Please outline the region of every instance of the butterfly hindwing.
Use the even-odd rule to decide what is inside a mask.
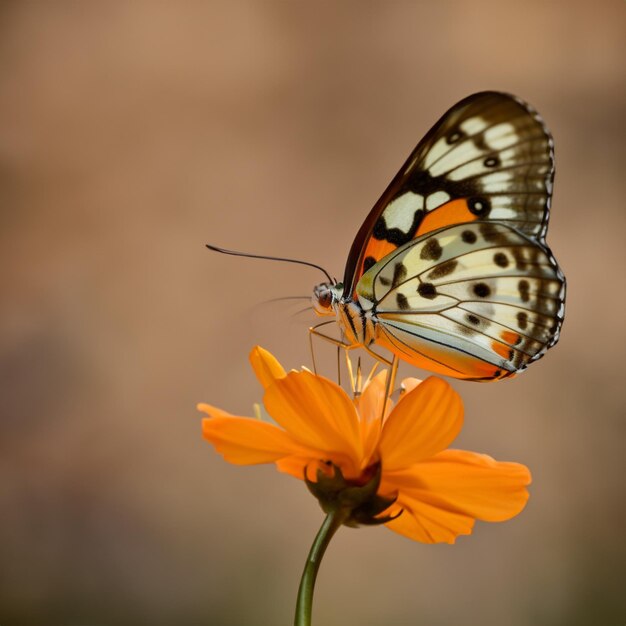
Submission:
[[[355,288],[358,302],[375,320],[378,334],[376,343],[388,348],[408,361],[436,372],[474,380],[501,378],[523,369],[557,341],[562,321],[565,283],[564,278],[549,250],[543,245],[507,224],[488,222],[472,222],[447,227],[422,235],[391,252],[364,274]]]
[[[376,204],[361,227],[350,252],[344,278],[345,293],[351,293],[362,274],[387,255],[416,237],[445,226],[473,221],[495,221],[508,224],[543,244],[547,226],[554,171],[552,139],[542,120],[534,110],[514,96],[495,92],[482,92],[464,99],[449,110],[435,125],[418,145]]]

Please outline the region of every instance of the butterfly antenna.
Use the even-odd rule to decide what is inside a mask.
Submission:
[[[267,304],[276,302],[285,301],[292,301],[305,300],[310,301],[312,297],[307,295],[305,296],[286,296],[273,298],[265,300],[263,303]]]
[[[294,259],[247,253],[225,249],[210,244],[206,244],[206,247],[210,250],[224,254],[244,257],[261,259],[286,262],[309,266],[317,269],[325,275],[330,283],[335,283],[328,273],[325,269],[318,265],[310,262]]]
[[[305,307],[307,308],[300,309],[292,314],[292,317],[295,317],[304,313],[312,312],[310,311],[312,310],[310,306]]]

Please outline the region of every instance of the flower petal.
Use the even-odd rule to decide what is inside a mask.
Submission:
[[[526,486],[532,481],[527,467],[516,463],[498,462],[486,455],[460,450],[446,450],[427,460],[401,471],[385,472],[380,489],[381,493],[399,493],[396,505],[406,509],[399,519],[388,524],[391,529],[423,542],[427,536],[431,542],[444,541],[452,544],[457,535],[471,532],[474,519],[493,522],[506,520],[518,514],[524,507],[528,498]],[[400,521],[405,515],[414,519]]]
[[[357,471],[362,458],[362,449],[359,422],[355,408],[345,391],[329,380],[306,371],[291,372],[268,387],[264,397],[264,403],[269,414],[297,441],[304,447],[327,451],[326,460],[331,460],[349,475]]]
[[[312,460],[308,458],[295,456],[289,456],[275,462],[278,470],[300,479],[303,479],[305,474],[306,468]]]
[[[382,429],[382,415],[386,391],[387,369],[377,374],[366,386],[361,395],[353,401],[360,417],[361,437],[363,444],[363,456],[362,469],[373,461],[373,457],[376,450]],[[393,401],[389,397],[384,412],[389,414],[393,406]]]
[[[475,520],[469,516],[455,511],[449,511],[428,503],[413,500],[408,498],[404,499],[399,498],[391,511],[385,511],[385,515],[394,514],[402,510],[400,516],[385,524],[389,529],[411,539],[424,543],[444,543],[453,544],[458,536],[471,534]]]
[[[401,394],[402,396],[409,393],[424,381],[421,380],[414,377],[407,377],[402,380],[401,385]]]
[[[276,461],[277,470],[303,480],[306,473],[308,479],[315,482],[317,479],[316,473],[319,468],[324,472],[325,467],[323,463],[319,458],[295,456],[290,456]]]
[[[386,388],[387,370],[383,370],[373,377],[365,387],[362,393],[353,401],[361,418],[361,422],[370,422],[380,420],[384,404]],[[389,399],[386,410],[388,413],[393,405],[393,404]]]
[[[210,417],[232,417],[232,414],[229,413],[212,405],[205,403],[199,403],[195,406],[197,410],[206,414]]]
[[[284,377],[286,373],[283,367],[271,353],[259,346],[255,346],[250,352],[249,359],[257,378],[262,386],[266,389],[276,380]]]
[[[379,446],[384,470],[394,470],[408,467],[445,449],[454,439],[462,428],[463,414],[463,406],[459,395],[449,384],[440,378],[430,377],[402,397],[385,422]]]
[[[276,426],[250,418],[231,416],[218,408],[203,404],[197,407],[212,417],[202,420],[203,437],[215,446],[216,451],[223,455],[225,460],[234,464],[243,465],[273,462],[281,458],[304,453],[302,446],[298,445],[288,434]]]

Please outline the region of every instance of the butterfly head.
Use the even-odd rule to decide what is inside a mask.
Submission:
[[[335,307],[342,297],[343,291],[343,283],[331,283],[325,282],[315,286],[313,291],[312,302],[316,314],[321,316],[332,315],[335,313]]]

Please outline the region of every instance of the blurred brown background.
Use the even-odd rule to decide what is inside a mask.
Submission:
[[[313,270],[210,254],[204,242],[317,261],[340,276],[350,243],[367,212],[423,133],[453,103],[476,90],[495,89],[517,93],[537,107],[556,136],[557,174],[549,241],[569,279],[568,309],[561,343],[546,358],[512,381],[488,385],[454,383],[466,402],[466,425],[457,446],[528,464],[535,479],[524,514],[507,524],[480,524],[454,547],[418,545],[382,529],[341,530],[322,567],[315,608],[316,625],[623,625],[626,615],[624,595],[624,183],[624,2],[262,2],[160,3],[147,1],[130,3],[4,2],[0,5],[0,290],[1,405],[0,440],[0,625],[5,626],[213,625],[290,624],[303,560],[323,516],[302,484],[267,467],[241,468],[228,465],[202,440],[195,402],[206,401],[245,415],[262,395],[246,361],[254,343],[270,348],[288,368],[310,363],[305,330],[311,318],[294,314],[299,304],[264,302],[285,295],[307,295],[320,276]]]

